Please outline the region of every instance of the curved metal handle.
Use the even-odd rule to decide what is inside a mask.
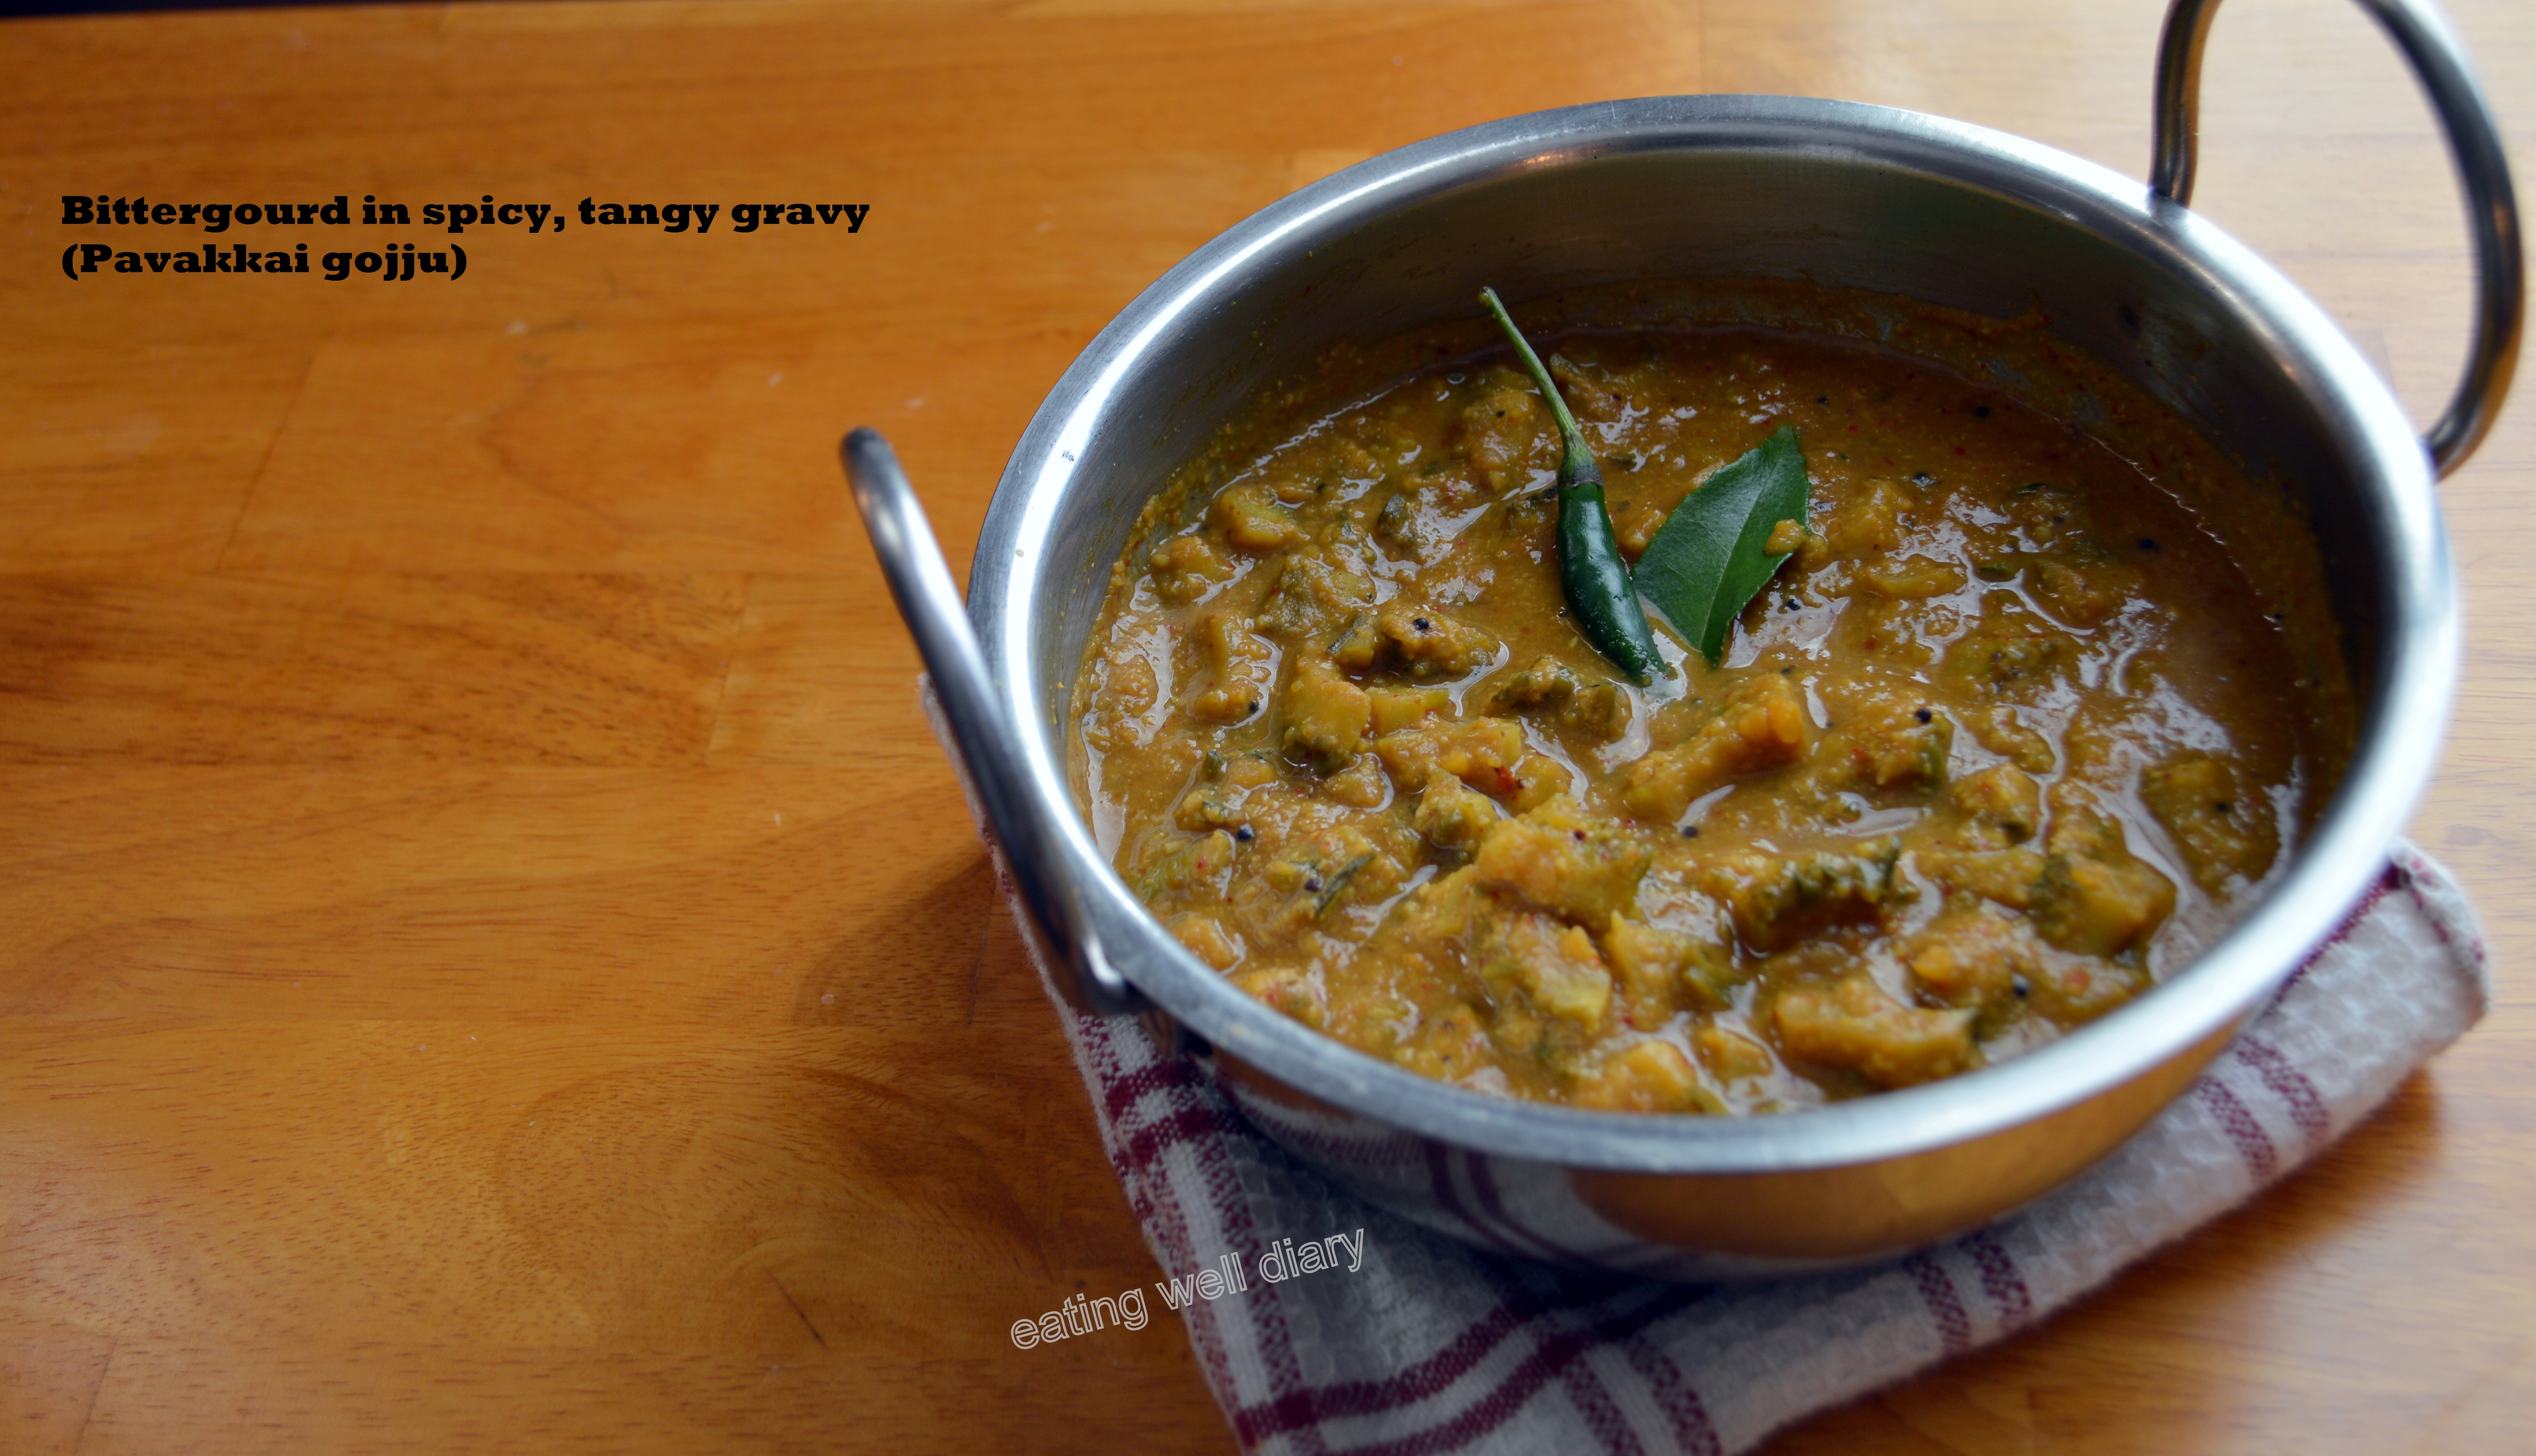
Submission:
[[[1087,1009],[1107,1014],[1146,1010],[1147,1001],[1110,965],[1078,897],[1057,871],[1055,832],[1029,796],[1021,762],[963,603],[920,505],[887,441],[874,430],[859,427],[845,437],[840,449],[855,500],[900,613],[931,674],[937,700],[954,737],[972,792],[989,822],[1026,912],[1052,958],[1073,972],[1073,985],[1059,985]]]
[[[2521,337],[2524,294],[2523,260],[2514,192],[2496,123],[2456,33],[2429,0],[2359,0],[2401,50],[2439,113],[2467,201],[2475,244],[2479,288],[2472,348],[2462,378],[2445,411],[2424,440],[2435,467],[2442,478],[2464,463],[2488,432],[2512,378]],[[2179,205],[2189,204],[2195,178],[2199,75],[2203,44],[2220,0],[2174,0],[2162,33],[2157,68],[2151,189]]]

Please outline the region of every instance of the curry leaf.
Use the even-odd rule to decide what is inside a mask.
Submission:
[[[1807,471],[1795,426],[1783,425],[1758,447],[1714,473],[1674,510],[1643,552],[1633,571],[1637,590],[1713,665],[1721,661],[1736,617],[1791,552],[1766,549],[1780,522],[1807,523]]]

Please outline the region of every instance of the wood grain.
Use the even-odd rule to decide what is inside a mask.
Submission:
[[[13,710],[0,726],[0,758],[29,763],[82,760],[239,763],[365,759],[578,764],[701,762],[713,728],[743,601],[744,580],[730,575],[498,573],[469,575],[206,573],[167,577],[127,573],[0,577],[0,675]]]
[[[2139,175],[2157,0],[1043,0],[1039,3],[601,2],[205,11],[0,24],[0,1451],[1228,1449],[1177,1324],[1017,1353],[1010,1321],[1155,1276],[913,691],[914,659],[844,504],[832,452],[852,422],[891,432],[960,568],[1005,456],[1051,380],[1120,305],[1205,238],[1297,185],[1419,137],[1550,104],[1680,91],[1788,92],[1914,106],[2010,130]],[[2319,1163],[2036,1331],[1776,1437],[1776,1453],[2504,1452],[2534,1423],[2536,1005],[2510,973],[2536,951],[2536,742],[2524,728],[2536,700],[2536,418],[2521,411],[2442,493],[2468,593],[2469,665],[2444,767],[2414,831],[2468,881],[2503,961],[2503,999],[2486,1024]],[[2326,0],[2232,0],[2213,34],[2199,206],[2309,287],[2427,418],[2454,379],[2469,295],[2458,203],[2416,89],[2358,8]],[[463,282],[60,278],[60,193],[158,196],[856,201],[874,209],[859,234],[471,229]],[[2521,155],[2536,129],[2536,12],[2513,0],[2452,5]]]

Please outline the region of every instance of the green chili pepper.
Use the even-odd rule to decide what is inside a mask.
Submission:
[[[1558,517],[1557,532],[1563,592],[1568,606],[1592,645],[1635,681],[1644,683],[1664,667],[1627,567],[1621,559],[1607,509],[1600,468],[1548,372],[1492,289],[1484,286],[1479,297],[1500,325],[1550,406],[1561,433],[1562,455],[1557,477]]]

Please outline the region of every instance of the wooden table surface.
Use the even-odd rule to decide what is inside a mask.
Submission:
[[[2142,173],[2156,0],[1687,0],[1677,4],[1092,0],[965,5],[666,1],[163,14],[0,22],[0,1451],[1227,1449],[1178,1324],[1018,1353],[1005,1327],[1061,1299],[1156,1277],[911,688],[916,665],[842,496],[833,443],[857,421],[894,435],[961,569],[1002,461],[1046,387],[1115,309],[1193,246],[1295,186],[1383,149],[1501,114],[1595,98],[1685,91],[1797,92],[1963,116]],[[1784,1433],[1775,1453],[2524,1451],[2536,1413],[2536,1005],[2508,979],[2491,1019],[2313,1169],[2008,1345]],[[2446,162],[2406,74],[2355,7],[2335,0],[2236,0],[2212,42],[2203,205],[2319,296],[2425,417],[2445,395],[2462,349],[2469,273]],[[2442,496],[2467,582],[2472,646],[2446,763],[2414,831],[2475,893],[2507,979],[2536,947],[2527,811],[2536,803],[2536,411],[2525,401]],[[66,241],[199,248],[199,230],[64,227],[58,198],[76,192],[184,200],[856,202],[863,227],[379,229],[470,260],[458,281],[60,273]],[[2523,159],[2536,153],[2536,10],[2520,0],[2454,5]],[[342,248],[359,228],[232,231]]]

